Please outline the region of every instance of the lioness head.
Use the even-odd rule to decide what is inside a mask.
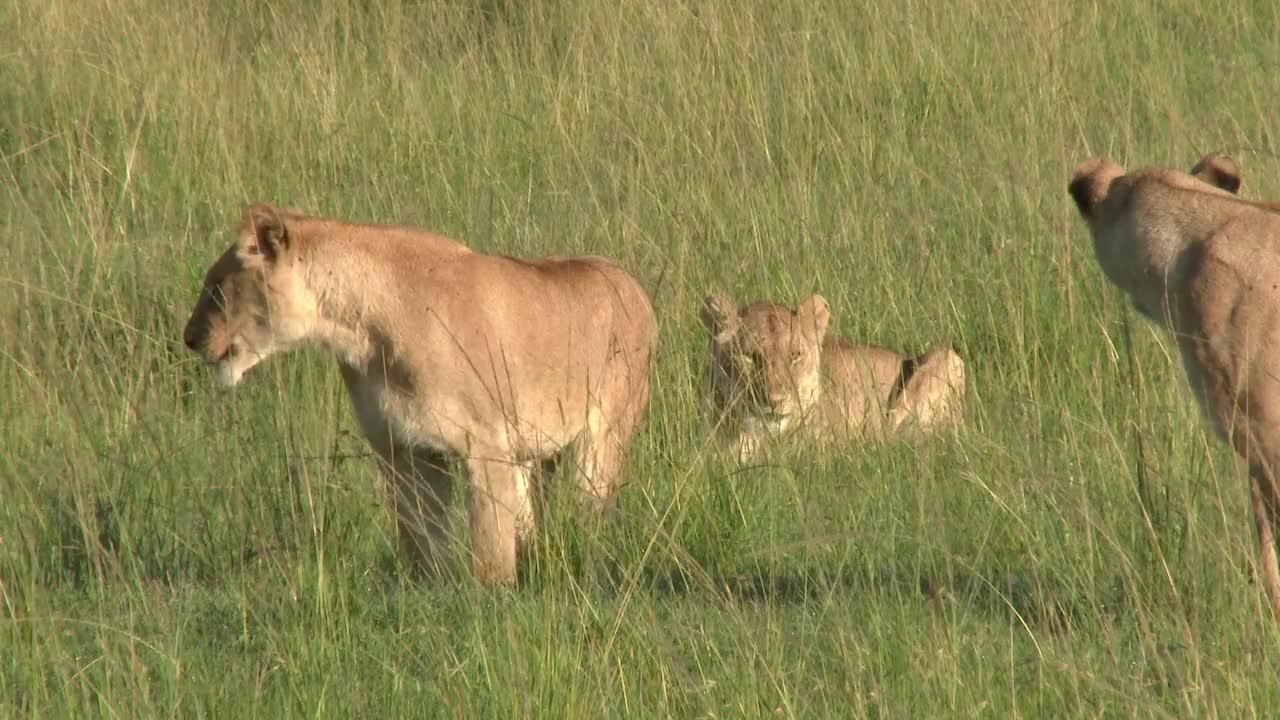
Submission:
[[[1114,182],[1125,174],[1123,169],[1109,158],[1099,157],[1085,160],[1078,165],[1068,186],[1068,190],[1081,214],[1086,220],[1091,221],[1098,215],[1099,207],[1109,195]],[[1191,169],[1188,174],[1203,182],[1232,194],[1238,193],[1241,183],[1239,165],[1227,155],[1213,152],[1200,159]]]
[[[302,259],[297,247],[299,238],[289,225],[292,215],[266,204],[256,204],[247,209],[240,224],[237,241],[209,268],[194,309],[183,333],[185,346],[199,354],[216,369],[218,382],[226,388],[235,385],[246,371],[274,352],[285,349],[303,339],[314,317],[314,305],[305,300],[299,270]]]
[[[821,349],[830,316],[828,303],[819,295],[811,295],[800,303],[796,311],[770,302],[758,302],[739,309],[725,294],[713,294],[705,299],[701,312],[702,320],[711,337],[713,360],[713,382],[721,404],[744,403],[748,414],[784,427],[788,420],[808,411],[816,402],[821,384]]]

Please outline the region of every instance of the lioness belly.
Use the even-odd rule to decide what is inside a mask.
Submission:
[[[401,446],[424,447],[444,453],[460,454],[456,425],[453,433],[448,430],[441,414],[429,407],[399,395],[379,384],[363,377],[347,383],[354,413],[361,429],[372,444],[379,447]]]
[[[372,444],[385,447],[393,445],[423,447],[462,457],[476,451],[505,453],[520,459],[542,458],[557,453],[576,438],[584,426],[587,412],[586,403],[529,405],[504,412],[494,412],[490,420],[482,420],[469,404],[443,393],[430,393],[427,397],[409,396],[368,378],[356,377],[347,383],[357,422]]]

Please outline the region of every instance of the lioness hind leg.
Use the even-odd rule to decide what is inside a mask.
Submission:
[[[614,491],[623,460],[623,448],[616,435],[608,425],[596,418],[596,411],[592,411],[593,421],[577,440],[574,455],[576,461],[574,471],[575,485],[579,495],[598,510],[606,506]]]
[[[950,346],[930,351],[916,360],[914,370],[902,385],[901,389],[891,401],[888,410],[888,430],[892,432],[910,427],[924,431],[957,421],[961,410],[965,389],[965,363]]]
[[[470,503],[470,519],[473,572],[479,581],[487,583],[507,583],[515,581],[517,573],[517,540],[522,516],[528,506],[528,469],[525,464],[505,458],[472,457],[467,462],[471,482]]]
[[[607,510],[617,488],[626,450],[648,405],[651,354],[647,348],[643,353],[637,350],[616,355],[609,369],[610,378],[598,388],[598,394],[587,414],[585,426],[574,444],[576,486],[579,496],[599,511]]]
[[[448,509],[452,491],[452,479],[448,471],[447,458],[442,454],[424,449],[398,449],[382,453],[387,462],[388,485],[394,499],[401,549],[409,555],[418,571],[426,574],[441,575],[447,572],[449,540]]]
[[[1260,574],[1266,587],[1275,618],[1280,619],[1280,565],[1277,558],[1277,522],[1280,511],[1280,496],[1272,478],[1263,467],[1255,465],[1250,472],[1251,503],[1255,519],[1259,549]]]
[[[601,409],[594,408],[589,412],[587,426],[577,440],[575,448],[576,465],[575,470],[576,485],[579,495],[600,512],[608,507],[616,489],[624,461],[625,451],[636,428],[643,409],[643,404],[633,403],[621,409],[611,420]]]
[[[517,470],[515,478],[516,486],[516,497],[518,502],[515,521],[518,544],[522,544],[531,540],[537,529],[537,513],[535,507],[535,500],[540,493],[541,486],[545,484],[545,478],[550,475],[548,469],[554,470],[553,464],[541,462],[521,463]]]

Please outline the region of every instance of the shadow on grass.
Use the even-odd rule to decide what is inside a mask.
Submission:
[[[601,597],[618,597],[635,587],[659,599],[681,597],[717,603],[771,605],[820,605],[843,599],[891,598],[905,605],[914,601],[939,612],[972,612],[1054,632],[1069,631],[1073,626],[1126,616],[1135,608],[1127,585],[1119,577],[1090,588],[1035,571],[938,571],[875,563],[837,567],[782,568],[756,567],[728,574],[661,565],[646,567],[637,577],[633,569],[606,557],[579,557],[565,565],[563,556],[550,567],[538,568],[535,553],[522,553],[519,591],[533,593],[569,582]],[[94,579],[119,575],[125,565],[135,577],[171,583],[181,579],[214,586],[224,581],[215,563],[194,548],[168,547],[146,534],[130,543],[123,543],[114,505],[101,496],[87,507],[59,497],[47,497],[43,534],[38,543],[55,552],[41,566],[44,582],[82,588]],[[378,553],[369,572],[362,573],[364,587],[373,593],[425,590],[442,581],[416,577],[393,549]],[[253,563],[258,550],[250,543],[241,549],[239,564]],[[201,532],[188,540],[200,546]],[[283,554],[294,555],[299,548],[288,548]]]
[[[840,572],[786,572],[760,571],[716,577],[693,577],[686,572],[658,570],[646,573],[640,584],[659,596],[686,596],[702,594],[719,598],[722,602],[785,605],[822,604],[840,596],[894,596],[907,600],[913,597],[936,608],[957,607],[1056,632],[1066,631],[1083,622],[1095,622],[1101,618],[1117,619],[1134,609],[1127,589],[1118,578],[1099,592],[1090,594],[1029,572],[1024,574],[983,575],[979,573],[926,574],[899,570],[862,571],[851,568]]]

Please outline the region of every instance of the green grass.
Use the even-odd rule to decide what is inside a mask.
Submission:
[[[309,2],[167,3],[156,0],[22,0],[0,5],[0,622],[0,716],[903,717],[1093,715],[1159,717],[1268,715],[1280,702],[1280,636],[1251,577],[1255,550],[1241,464],[1203,430],[1174,357],[1101,278],[1064,186],[1076,161],[1106,152],[1125,164],[1188,167],[1204,152],[1224,149],[1243,163],[1246,196],[1280,197],[1275,111],[1280,12],[1273,2],[816,2]],[[178,338],[203,273],[247,204],[262,199],[348,219],[421,224],[483,250],[526,255],[590,251],[615,256],[651,290],[663,331],[649,419],[634,445],[617,514],[598,523],[559,497],[514,589],[416,583],[403,576],[390,510],[330,359],[311,352],[270,360],[225,396]],[[956,436],[819,455],[780,449],[762,467],[740,468],[708,449],[695,395],[705,344],[697,303],[716,286],[743,300],[825,293],[836,332],[914,352],[950,338],[970,364],[970,409]]]

